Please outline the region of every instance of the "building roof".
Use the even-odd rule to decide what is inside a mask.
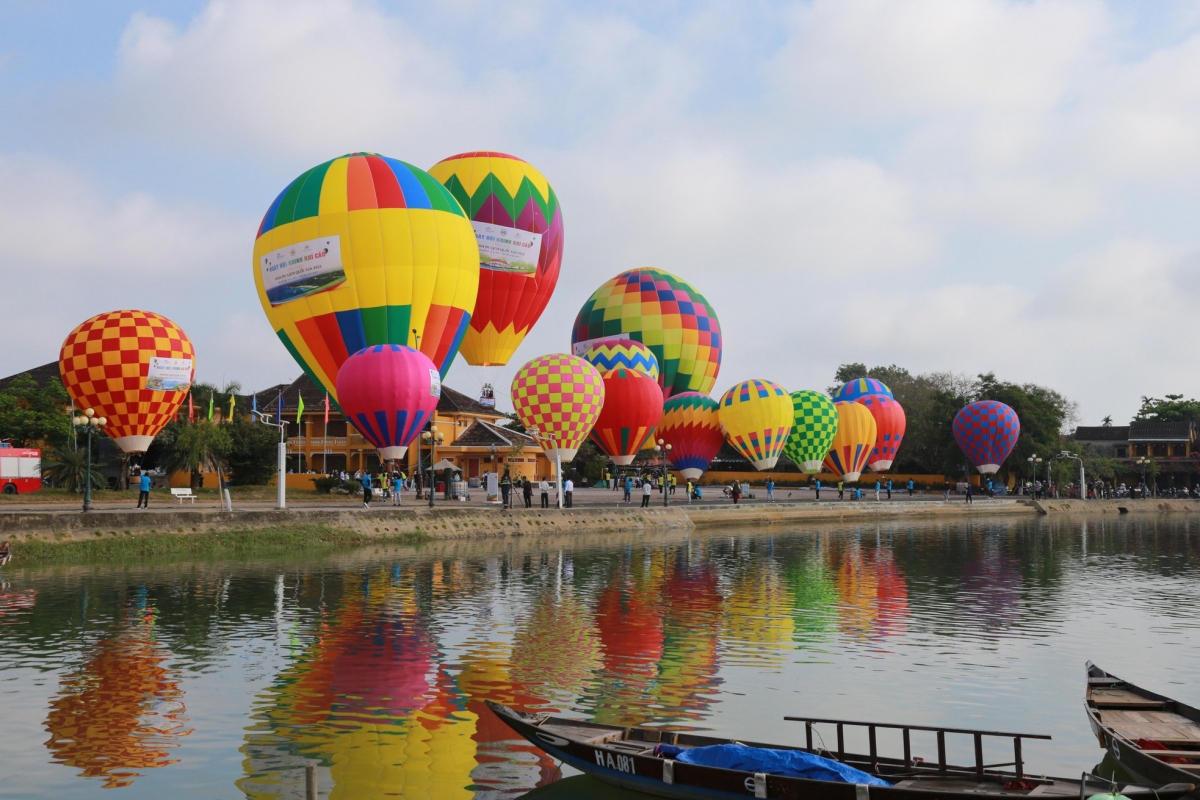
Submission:
[[[1092,426],[1088,427],[1080,426],[1075,429],[1075,440],[1081,442],[1129,441],[1130,426]]]
[[[1194,434],[1192,423],[1188,422],[1132,422],[1129,428],[1129,441],[1192,441]]]
[[[61,380],[61,376],[58,362],[54,361],[37,367],[5,377],[0,379],[0,392],[5,389],[17,378],[23,375],[30,375],[38,386],[44,388],[51,382],[57,382]]]
[[[536,441],[530,436],[511,429],[490,423],[484,420],[476,420],[449,446],[474,447],[492,447],[508,449],[516,446],[531,447],[536,447]]]
[[[283,406],[285,415],[290,410],[293,414],[297,407],[299,397],[303,397],[306,412],[322,409],[326,394],[324,389],[316,384],[306,374],[302,374],[291,383],[273,386],[256,393],[260,410],[273,408],[281,392],[283,397]],[[504,416],[500,411],[483,405],[442,383],[440,396],[436,411],[443,414],[468,414],[495,417]],[[331,409],[335,407],[331,398]],[[245,396],[248,403],[250,396]],[[239,406],[242,401],[239,395]]]

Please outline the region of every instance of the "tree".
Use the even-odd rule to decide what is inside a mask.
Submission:
[[[1111,415],[1107,415],[1102,419],[1101,426],[1104,427],[1112,427],[1112,419]]]
[[[232,448],[232,443],[226,426],[216,426],[205,418],[193,424],[181,425],[170,449],[161,456],[160,465],[168,473],[185,471],[191,473],[190,485],[194,489],[201,488],[203,477],[202,472],[223,470],[227,468],[229,454]]]
[[[1132,421],[1137,422],[1190,422],[1194,424],[1200,423],[1200,400],[1190,399],[1185,400],[1182,394],[1169,394],[1163,399],[1147,397],[1141,397],[1142,405]]]
[[[69,409],[70,399],[59,381],[50,381],[44,388],[39,386],[29,374],[23,374],[16,377],[0,394],[0,437],[11,438],[15,447],[33,447],[44,446],[51,449],[65,446],[71,441],[72,433]]]
[[[245,417],[239,417],[227,427],[231,444],[228,459],[232,483],[236,485],[267,485],[277,472],[278,435],[277,430],[266,425],[252,421]]]
[[[82,491],[86,485],[88,473],[87,456],[87,449],[61,445],[51,449],[47,457],[42,463],[42,477],[57,486],[73,493]],[[107,484],[104,474],[94,456],[91,467],[91,483],[93,489],[107,489]]]

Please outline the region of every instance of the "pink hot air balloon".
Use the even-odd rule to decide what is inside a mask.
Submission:
[[[382,344],[360,350],[346,360],[339,369],[336,382],[339,404],[346,417],[365,438],[378,448],[383,460],[395,460],[403,457],[409,445],[432,416],[440,396],[441,384],[438,369],[424,353],[404,345]]]
[[[892,396],[880,394],[869,394],[857,398],[856,402],[868,408],[875,420],[877,429],[876,439],[867,461],[867,467],[876,472],[884,472],[891,468],[906,429],[906,415],[901,405]]]

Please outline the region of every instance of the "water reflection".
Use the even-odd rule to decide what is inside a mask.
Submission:
[[[354,552],[319,563],[202,564],[171,568],[60,569],[25,573],[8,569],[0,593],[0,688],[7,702],[0,747],[29,767],[6,791],[15,796],[84,796],[95,786],[143,796],[207,797],[237,791],[256,799],[300,796],[305,762],[317,762],[324,797],[511,798],[541,786],[539,796],[610,796],[587,781],[563,780],[555,764],[512,734],[484,708],[487,699],[531,710],[565,711],[608,723],[718,729],[737,737],[785,741],[796,736],[779,717],[790,711],[832,716],[1044,730],[1056,738],[1037,758],[1040,768],[1075,773],[1095,762],[1095,746],[1078,706],[1083,658],[1106,657],[1106,666],[1187,698],[1200,676],[1198,621],[1185,612],[1200,600],[1198,541],[1188,522],[1104,523],[1081,526],[1036,522],[996,525],[874,526],[824,530],[435,543],[420,548]]]

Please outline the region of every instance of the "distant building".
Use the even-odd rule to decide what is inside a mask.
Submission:
[[[1127,479],[1140,481],[1141,472],[1137,460],[1143,458],[1152,459],[1158,467],[1156,482],[1160,487],[1169,486],[1195,488],[1200,481],[1200,454],[1197,450],[1197,427],[1188,422],[1135,422],[1127,426],[1078,427],[1074,434],[1075,441],[1092,446],[1098,455],[1122,461]]]
[[[1091,445],[1099,456],[1108,458],[1123,459],[1129,456],[1129,434],[1130,426],[1111,426],[1078,427],[1075,432],[1075,440],[1080,443]]]

